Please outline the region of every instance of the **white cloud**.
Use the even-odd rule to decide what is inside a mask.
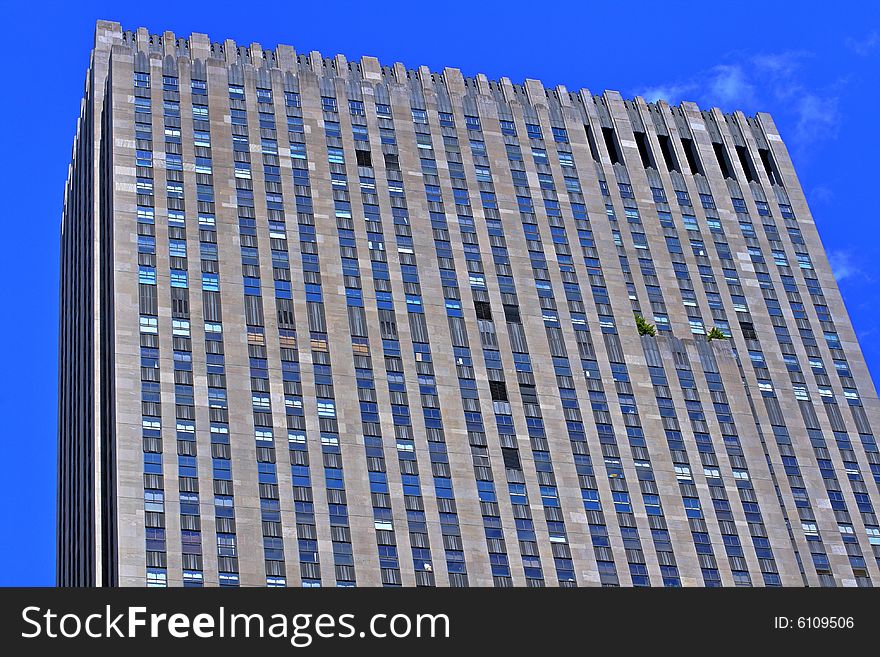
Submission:
[[[812,93],[805,93],[796,100],[795,109],[797,120],[795,128],[795,137],[801,146],[829,137],[836,136],[839,121],[838,102],[838,96],[823,96]]]
[[[787,51],[779,53],[759,54],[751,58],[751,62],[757,69],[777,77],[790,77],[800,68],[802,60],[813,55],[806,51],[799,51]]]
[[[755,102],[755,87],[749,80],[747,74],[740,65],[718,65],[712,69],[712,76],[709,81],[708,90],[705,95],[709,98],[713,99],[716,104],[723,105],[727,107],[749,107]]]
[[[868,328],[861,330],[856,329],[856,334],[859,341],[864,344],[868,342],[876,333],[876,329],[872,328]]]
[[[873,30],[865,37],[861,39],[850,37],[845,40],[845,45],[858,55],[863,56],[867,56],[877,48],[880,44],[880,32]]]
[[[696,85],[687,83],[677,84],[660,85],[647,88],[635,95],[642,96],[647,102],[655,102],[662,99],[671,104],[675,104],[686,99],[686,94],[690,94],[696,89]]]
[[[808,89],[798,77],[803,60],[812,56],[812,53],[801,51],[788,51],[781,53],[757,55],[752,60],[758,73],[763,76],[765,86],[776,101],[780,102],[781,106],[791,111],[795,120],[795,127],[792,142],[801,150],[816,142],[836,135],[839,118],[838,105],[838,96],[833,93],[834,89],[845,83],[845,80],[838,80],[829,88],[821,90]]]
[[[740,65],[717,65],[701,76],[702,82],[688,81],[679,81],[651,86],[636,93],[647,101],[652,102],[662,99],[672,104],[676,104],[684,100],[692,100],[713,106],[720,105],[728,109],[737,108],[753,104],[755,97],[755,88]]]
[[[827,203],[833,200],[834,196],[834,191],[826,185],[817,185],[810,190],[809,199],[818,203]]]
[[[830,266],[838,283],[846,279],[862,275],[861,270],[854,261],[852,253],[844,249],[835,249],[827,251],[827,254]]]
[[[822,88],[809,87],[803,82],[804,61],[815,55],[802,49],[774,53],[766,53],[741,58],[735,63],[722,63],[708,69],[690,79],[676,80],[648,87],[638,94],[650,102],[662,98],[673,104],[691,98],[704,107],[719,107],[724,111],[741,110],[749,113],[761,110],[771,111],[790,126],[789,145],[801,155],[816,143],[835,136],[840,119],[838,89],[848,82],[844,78]]]

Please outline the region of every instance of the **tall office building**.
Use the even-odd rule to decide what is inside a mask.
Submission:
[[[786,149],[771,118],[568,90],[403,66],[224,41],[125,30],[99,21],[65,196],[62,238],[60,413],[59,583],[68,585],[373,586],[869,586],[880,582],[879,402]]]

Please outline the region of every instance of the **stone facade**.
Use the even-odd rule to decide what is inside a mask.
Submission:
[[[415,586],[732,585],[867,586],[880,581],[878,399],[787,151],[770,116],[734,114],[557,88],[419,69],[249,45],[129,31],[103,20],[97,30],[67,188],[62,229],[59,536],[59,585]],[[656,327],[655,336],[638,334],[635,313]],[[714,327],[726,338],[706,339]]]

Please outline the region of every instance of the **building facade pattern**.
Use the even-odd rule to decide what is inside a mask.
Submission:
[[[880,458],[873,428],[880,423],[879,402],[786,149],[771,118],[578,91],[418,69],[274,48],[131,31],[101,20],[97,30],[65,196],[62,235],[58,578],[61,585],[245,586],[869,586],[880,581]],[[655,328],[640,335],[636,315]]]

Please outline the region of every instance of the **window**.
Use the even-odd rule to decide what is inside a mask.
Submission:
[[[171,287],[183,288],[187,288],[187,272],[184,270],[171,269],[170,281]]]
[[[757,334],[754,328],[754,325],[750,322],[740,322],[741,329],[743,333],[744,338],[748,340],[757,340]]]
[[[147,576],[146,583],[147,587],[167,587],[167,573],[165,569],[155,568],[147,568]]]
[[[465,116],[466,125],[468,130],[481,131],[481,125],[480,120],[478,116]]]
[[[838,334],[835,332],[824,332],[824,337],[830,349],[842,349],[842,347]]]
[[[689,466],[681,465],[675,465],[674,467],[677,479],[681,481],[692,481],[692,477],[691,472]]]
[[[805,253],[796,253],[796,257],[798,262],[799,268],[807,270],[812,270],[813,268],[809,255]]]
[[[147,285],[156,285],[156,272],[155,268],[151,267],[143,266],[139,266],[139,283]]]

